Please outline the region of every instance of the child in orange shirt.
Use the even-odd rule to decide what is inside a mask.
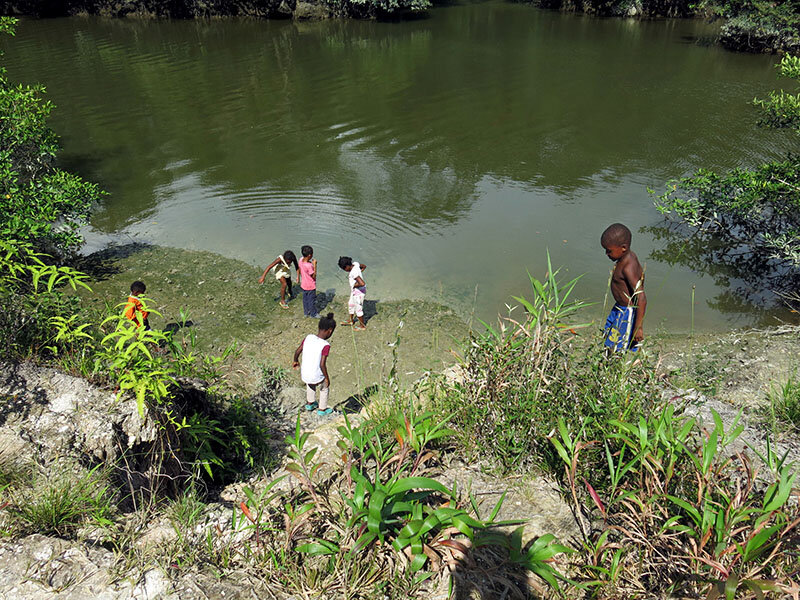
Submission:
[[[128,319],[134,322],[137,327],[145,326],[146,331],[150,329],[148,320],[149,312],[144,309],[144,305],[138,296],[144,294],[146,290],[146,285],[142,282],[137,280],[132,283],[130,287],[131,293],[126,303],[123,314]]]

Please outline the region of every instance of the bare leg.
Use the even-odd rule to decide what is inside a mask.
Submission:
[[[281,299],[280,302],[280,306],[285,309],[289,307],[286,301],[287,278],[283,277],[279,280],[281,280],[281,290],[280,295]]]

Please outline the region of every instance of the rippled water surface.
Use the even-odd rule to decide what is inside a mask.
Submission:
[[[633,247],[647,266],[648,326],[689,329],[691,288],[696,285],[695,327],[710,329],[768,321],[775,317],[743,301],[729,272],[668,246],[671,239],[649,229],[662,223],[645,187],[662,189],[666,181],[702,166],[725,169],[779,157],[798,144],[794,135],[757,130],[751,99],[777,87],[773,57],[733,54],[708,43],[715,30],[703,22],[601,20],[541,11],[522,4],[492,2],[440,7],[423,19],[397,23],[336,21],[313,23],[240,21],[164,22],[82,19],[23,21],[14,40],[3,40],[9,73],[14,79],[45,84],[56,108],[51,122],[62,138],[64,165],[100,183],[111,193],[92,219],[89,243],[133,239],[215,252],[261,265],[285,249],[311,243],[320,262],[320,288],[345,288],[334,261],[343,253],[368,264],[369,295],[382,299],[414,297],[442,299],[465,313],[495,314],[511,294],[525,293],[527,272],[543,275],[548,248],[554,263],[568,267],[570,276],[586,272],[578,290],[583,297],[602,303],[611,265],[599,245],[599,235],[610,222],[622,221],[634,229]]]

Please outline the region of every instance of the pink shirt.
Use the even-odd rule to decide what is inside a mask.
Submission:
[[[314,264],[310,261],[299,260],[299,267],[301,279],[301,288],[304,290],[316,290],[316,281],[312,278],[312,274],[314,271]]]

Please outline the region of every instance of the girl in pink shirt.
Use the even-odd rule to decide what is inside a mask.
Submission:
[[[317,262],[313,257],[313,247],[304,244],[301,249],[302,257],[299,263],[298,279],[302,289],[304,316],[312,318],[319,318],[316,307],[316,290]]]

